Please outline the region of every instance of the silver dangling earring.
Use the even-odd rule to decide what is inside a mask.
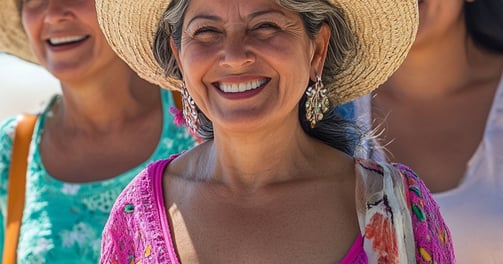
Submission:
[[[193,99],[189,94],[185,86],[185,82],[182,85],[182,95],[183,111],[183,115],[186,121],[187,127],[195,134],[196,134],[199,126],[198,117],[198,112],[197,107]]]
[[[311,128],[314,128],[319,121],[323,119],[325,113],[328,111],[330,104],[327,94],[328,94],[328,90],[324,86],[322,82],[321,76],[318,75],[316,82],[313,86],[308,87],[306,91],[307,99],[305,105],[306,115],[306,119],[310,122]]]

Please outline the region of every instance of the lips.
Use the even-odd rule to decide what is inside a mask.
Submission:
[[[244,92],[257,89],[258,88],[262,86],[269,81],[265,78],[263,79],[259,79],[243,82],[223,83],[225,82],[219,83],[221,82],[213,84],[217,87],[217,88],[223,92],[228,93],[237,93]]]
[[[85,35],[81,36],[70,36],[58,37],[54,37],[47,39],[47,43],[52,46],[60,46],[78,43],[83,41],[90,37],[88,36],[90,35]]]

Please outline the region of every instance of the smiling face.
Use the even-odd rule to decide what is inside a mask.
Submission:
[[[181,44],[179,50],[171,43],[186,86],[198,106],[213,122],[216,131],[218,126],[233,129],[246,130],[250,128],[288,120],[298,122],[298,103],[308,84],[309,79],[315,79],[315,72],[321,74],[327,42],[330,35],[328,27],[324,26],[315,40],[309,38],[304,28],[302,20],[299,15],[280,6],[272,0],[227,0],[221,1],[191,0],[185,15],[182,28]]]
[[[89,77],[99,72],[112,62],[119,62],[120,60],[109,46],[100,30],[97,20],[94,0],[22,0],[22,21],[32,49],[39,63],[46,68],[61,81],[71,81],[76,79]]]

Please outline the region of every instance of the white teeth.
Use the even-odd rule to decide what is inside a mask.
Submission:
[[[86,36],[70,36],[68,37],[50,38],[49,40],[50,44],[54,45],[58,45],[68,43],[79,41],[80,41],[86,38]]]
[[[230,84],[222,83],[219,86],[220,90],[227,93],[235,93],[242,92],[255,89],[259,87],[265,83],[267,81],[264,79],[260,80],[256,80],[248,82],[242,83],[234,83]]]

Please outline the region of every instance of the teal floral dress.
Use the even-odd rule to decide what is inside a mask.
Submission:
[[[100,255],[100,250],[102,230],[106,222],[115,199],[130,181],[149,163],[187,149],[195,145],[194,140],[184,127],[177,127],[173,121],[174,117],[169,112],[169,106],[174,105],[170,91],[161,90],[164,114],[162,138],[151,157],[142,164],[131,170],[108,180],[79,184],[63,182],[52,177],[46,171],[42,162],[38,145],[46,117],[50,114],[51,106],[58,100],[58,96],[54,97],[38,119],[31,144],[28,165],[25,206],[17,251],[18,264],[31,263],[98,263]],[[3,252],[5,226],[5,222],[9,164],[11,159],[12,140],[17,121],[15,117],[4,120],[0,124],[0,248]]]

